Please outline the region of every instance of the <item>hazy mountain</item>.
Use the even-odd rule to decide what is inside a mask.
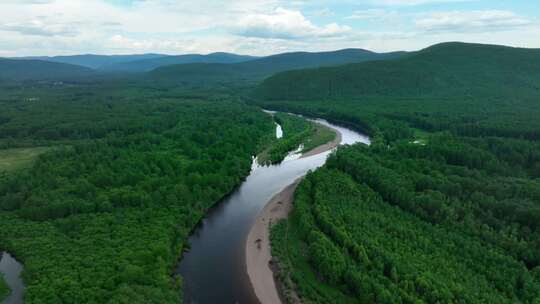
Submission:
[[[17,80],[70,80],[74,78],[87,76],[92,74],[93,70],[85,67],[69,64],[52,62],[37,60],[24,60],[2,59],[0,57],[0,79]]]
[[[36,57],[28,57],[10,58],[13,59],[20,59],[22,60],[27,59],[38,60],[70,64],[84,66],[89,68],[96,69],[106,66],[110,65],[139,60],[153,59],[158,58],[166,57],[168,55],[154,54],[128,55],[100,55],[87,54],[83,55],[63,56],[46,57],[48,56]]]
[[[340,65],[355,62],[360,62],[372,60],[380,60],[400,57],[407,53],[402,52],[388,53],[381,54],[359,49],[346,49],[338,51],[310,53],[311,52],[297,52],[280,54],[261,58],[245,62],[230,64],[194,64],[172,65],[159,68],[151,72],[150,76],[157,79],[163,79],[172,81],[189,82],[205,80],[220,80],[227,81],[243,79],[248,79],[252,81],[256,81],[275,73],[290,70],[315,67]]]
[[[138,60],[107,65],[101,68],[102,71],[117,72],[147,72],[163,66],[179,64],[202,63],[235,63],[249,61],[258,58],[258,57],[219,52],[217,53],[212,53],[207,55],[193,54],[170,56],[146,59]]]

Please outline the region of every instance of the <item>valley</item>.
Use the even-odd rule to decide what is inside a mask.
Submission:
[[[23,266],[20,278],[25,288],[11,288],[16,303],[329,303],[537,303],[540,299],[540,85],[539,50],[492,45],[452,42],[433,45],[418,51],[378,53],[357,49],[322,52],[288,52],[265,57],[218,53],[170,56],[155,54],[109,56],[79,56],[0,59],[0,251],[9,253]],[[0,298],[7,297],[13,276],[1,267]]]

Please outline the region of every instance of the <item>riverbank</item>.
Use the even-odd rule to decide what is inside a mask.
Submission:
[[[5,286],[0,286],[0,303],[7,304],[19,304],[23,303],[23,298],[25,287],[21,277],[21,274],[23,270],[22,264],[17,261],[13,256],[6,252],[0,252],[0,281],[3,280],[0,284]]]
[[[292,208],[294,195],[297,186],[302,178],[298,178],[295,182],[273,197],[258,216],[249,233],[246,242],[246,262],[247,272],[256,295],[259,300],[262,304],[269,303],[275,304],[282,303],[270,264],[272,259],[270,241],[270,228],[272,224],[287,217]]]
[[[338,130],[330,128],[336,134],[334,139],[331,141],[325,144],[318,146],[315,148],[302,154],[303,155],[299,158],[304,158],[319,154],[333,149],[339,145],[341,143],[342,139],[342,134]]]
[[[294,193],[303,176],[295,181],[273,197],[259,214],[256,219],[251,228],[247,238],[245,248],[247,272],[254,291],[257,297],[262,304],[270,303],[275,304],[282,303],[278,286],[277,287],[273,272],[270,238],[270,228],[272,224],[286,218],[293,207]],[[331,128],[336,134],[335,138],[331,141],[317,147],[303,154],[300,158],[305,158],[329,151],[337,147],[342,142],[342,134],[337,129]]]

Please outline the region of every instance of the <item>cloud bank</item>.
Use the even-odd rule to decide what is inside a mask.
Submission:
[[[383,51],[419,49],[435,43],[451,40],[502,44],[531,47],[540,47],[540,27],[537,22],[540,12],[526,11],[528,16],[518,11],[518,6],[495,10],[491,8],[492,2],[485,0],[339,0],[335,1],[315,0],[310,1],[260,0],[217,0],[201,1],[177,0],[2,0],[0,4],[0,56],[52,55],[86,53],[111,54],[144,53],[164,53],[175,54],[223,51],[259,55],[298,50],[316,51],[355,47]],[[470,2],[481,8],[474,10],[463,9]]]

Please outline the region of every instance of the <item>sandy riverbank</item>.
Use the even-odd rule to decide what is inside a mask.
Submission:
[[[286,217],[292,209],[292,204],[295,190],[301,178],[288,186],[281,192],[274,196],[261,212],[252,227],[246,241],[246,261],[247,271],[256,295],[261,304],[269,303],[274,304],[282,303],[278,291],[270,264],[271,259],[270,234],[269,228],[272,224]]]
[[[333,149],[338,146],[341,142],[342,141],[342,137],[341,133],[337,130],[336,129],[332,129],[336,134],[336,136],[334,140],[323,145],[317,147],[307,152],[302,154],[301,158],[309,157],[314,155],[328,151]]]
[[[269,227],[281,219],[286,218],[293,207],[293,200],[295,190],[302,178],[300,178],[277,194],[271,199],[260,213],[251,228],[246,241],[246,262],[247,272],[256,295],[261,304],[278,304],[282,303],[270,263],[272,259],[270,241],[270,232]],[[335,148],[342,142],[342,134],[338,130],[333,129],[336,133],[336,137],[333,141],[329,142],[303,154],[301,158],[309,157]]]

